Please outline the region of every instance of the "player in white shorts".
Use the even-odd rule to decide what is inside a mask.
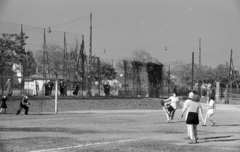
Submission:
[[[206,114],[205,117],[204,121],[203,126],[207,126],[206,125],[208,119],[212,124],[213,127],[215,124],[215,123],[212,118],[215,112],[216,106],[214,98],[214,96],[211,96],[210,99],[209,103],[206,104],[208,104],[207,107],[208,105],[207,109],[208,109]]]

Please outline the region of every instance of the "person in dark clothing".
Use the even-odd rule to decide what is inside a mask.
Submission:
[[[74,90],[73,95],[76,96],[78,95],[79,88],[79,84],[77,82],[74,86]]]
[[[28,105],[30,105],[30,103],[28,101],[28,96],[24,96],[20,102],[20,107],[16,114],[16,115],[20,114],[21,110],[24,109],[25,109],[25,115],[28,115],[28,111],[29,109]]]
[[[66,79],[64,79],[63,84],[63,96],[67,96],[67,84]]]
[[[48,96],[49,94],[49,86],[47,82],[45,84],[44,82],[45,90],[45,96]]]
[[[64,86],[63,85],[63,81],[60,81],[59,85],[60,87],[60,96],[63,96]]]
[[[3,112],[5,115],[6,111],[7,105],[6,106],[7,97],[8,96],[4,95],[2,97],[2,102],[1,106],[0,113]]]
[[[110,94],[110,86],[108,81],[104,86],[104,92],[106,96],[109,96]]]
[[[36,88],[36,96],[38,96],[39,88],[39,84],[36,80],[35,84]]]
[[[48,93],[50,97],[52,93],[53,85],[54,85],[52,80],[51,79],[48,83],[48,90],[49,88]]]

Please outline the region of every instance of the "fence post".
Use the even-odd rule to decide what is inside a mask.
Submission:
[[[217,102],[220,101],[220,82],[216,82],[216,84],[215,97]]]
[[[55,114],[59,113],[58,112],[58,79],[56,76],[55,87]]]

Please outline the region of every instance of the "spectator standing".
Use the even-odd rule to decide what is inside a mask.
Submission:
[[[36,96],[38,96],[39,88],[39,84],[36,80],[35,82],[36,92]]]
[[[60,87],[60,95],[63,96],[63,92],[64,88],[63,85],[63,81],[60,81],[59,85]]]
[[[197,99],[196,95],[194,93],[194,95],[191,101],[187,103],[186,104],[183,108],[181,113],[181,117],[182,117],[184,112],[188,109],[188,114],[186,122],[187,126],[188,125],[190,133],[189,131],[189,133],[191,141],[190,140],[189,144],[193,144],[197,143],[197,126],[199,123],[199,114],[198,116],[199,112],[203,122],[203,119],[204,121],[202,113],[203,109],[202,111],[202,107],[201,105]]]
[[[78,95],[79,88],[79,84],[77,83],[75,83],[74,88],[73,95],[76,96]]]
[[[229,93],[227,89],[225,89],[224,94],[224,100],[225,104],[229,104]]]
[[[108,80],[104,86],[104,92],[106,96],[110,96],[110,86]]]
[[[49,85],[46,81],[44,84],[45,90],[45,96],[48,96],[49,94]]]
[[[6,88],[7,92],[5,93],[9,96],[12,96],[12,88],[11,79],[8,79],[6,83]]]
[[[28,96],[25,95],[20,102],[20,107],[16,114],[16,115],[20,114],[21,110],[24,109],[25,109],[25,115],[28,115],[28,111],[29,109],[28,105],[30,105],[30,103],[28,101]]]
[[[52,80],[51,79],[48,83],[49,91],[48,89],[49,95],[50,96],[51,96],[53,87],[54,84]]]
[[[63,84],[63,96],[67,96],[67,83],[66,79],[64,79]]]
[[[7,97],[8,96],[4,95],[2,97],[2,101],[1,105],[0,114],[2,111],[5,115],[6,112],[7,104],[6,105]]]

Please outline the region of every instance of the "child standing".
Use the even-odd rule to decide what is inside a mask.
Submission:
[[[6,95],[3,95],[2,98],[2,102],[1,106],[0,113],[3,112],[5,115],[7,106],[6,103],[7,99]]]

